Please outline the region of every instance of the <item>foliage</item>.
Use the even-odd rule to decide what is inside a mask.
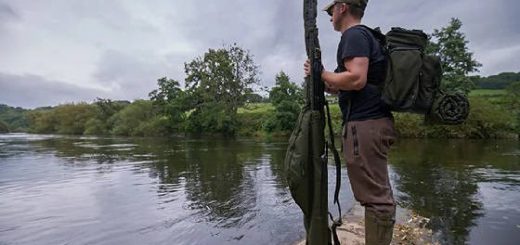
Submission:
[[[113,120],[110,120],[110,118],[129,104],[129,102],[123,101],[112,101],[109,99],[104,99],[98,98],[94,104],[94,116],[86,122],[84,134],[89,135],[108,135],[113,127]]]
[[[237,133],[242,136],[258,136],[263,133],[263,126],[268,119],[273,115],[274,111],[274,107],[269,103],[253,103],[251,104],[247,104],[239,109],[238,112],[239,131]]]
[[[267,102],[265,98],[260,95],[255,93],[251,93],[251,94],[246,95],[246,102],[249,103],[262,103]]]
[[[506,95],[507,91],[504,89],[475,89],[474,91],[473,89],[469,95],[472,96],[491,97],[498,97]]]
[[[484,98],[480,97],[470,97],[471,110],[468,118],[464,124],[458,125],[426,125],[422,116],[408,113],[394,113],[395,119],[395,126],[400,137],[407,138],[467,138],[484,139],[510,137],[514,126],[514,117],[508,111],[501,107],[493,104]]]
[[[240,106],[244,105],[247,99],[247,95],[252,93],[251,85],[258,83],[258,68],[248,51],[241,48],[235,44],[229,47],[217,49],[210,49],[202,56],[197,58],[190,62],[185,64],[187,96],[192,99],[193,112],[189,116],[187,129],[192,132],[201,133],[199,132],[213,133],[234,134],[237,129],[237,111]]]
[[[8,128],[7,124],[2,121],[0,121],[0,133],[5,133],[9,132],[9,128]]]
[[[19,107],[12,107],[2,104],[0,104],[0,121],[3,121],[6,126],[12,131],[25,131],[28,129],[29,125],[26,115],[27,110]]]
[[[78,104],[69,104],[61,105],[53,109],[53,113],[56,120],[57,125],[57,129],[56,133],[63,134],[70,134],[81,135],[85,130],[85,124],[90,118],[94,116],[94,106],[84,103],[80,103]]]
[[[116,114],[110,119],[114,121],[114,127],[111,132],[111,133],[115,135],[130,136],[146,136],[150,134],[147,131],[151,125],[157,125],[157,123],[151,123],[150,120],[157,120],[153,109],[153,105],[151,101],[141,100],[136,100],[131,104],[127,106]],[[156,131],[162,131],[165,129],[160,129]]]
[[[469,96],[482,98],[494,105],[496,105],[502,108],[506,108],[507,110],[509,103],[506,98],[507,91],[505,90],[491,89],[477,89],[470,92]]]
[[[476,87],[486,89],[504,89],[511,85],[513,82],[520,81],[520,72],[514,73],[516,72],[504,72],[499,74],[486,77],[474,76],[470,77],[473,82],[475,83]]]
[[[53,115],[52,109],[37,109],[27,113],[27,117],[29,122],[30,127],[29,128],[29,132],[34,133],[56,133],[57,123],[57,119]]]
[[[303,104],[302,88],[291,82],[289,76],[282,71],[275,76],[276,84],[269,93],[269,98],[275,109],[275,113],[265,122],[264,129],[269,132],[278,130],[283,131],[291,131],[295,126],[301,108],[301,104]]]
[[[27,114],[31,125],[30,132],[37,133],[48,133],[71,134],[81,135],[84,132],[87,121],[94,116],[94,110],[93,106],[85,103],[81,103],[77,104],[64,104],[51,109],[41,109],[32,111]]]
[[[456,18],[452,18],[448,26],[444,27],[439,30],[435,29],[432,35],[433,39],[427,49],[427,53],[439,56],[441,58],[443,73],[442,85],[445,89],[452,90],[459,90],[467,94],[473,89],[474,85],[468,75],[469,73],[478,71],[478,69],[482,65],[473,58],[473,53],[469,51],[467,44],[470,42],[466,40],[466,37],[460,30],[462,26],[462,22]]]
[[[149,96],[159,114],[163,116],[162,122],[165,118],[167,123],[165,126],[172,132],[178,132],[184,129],[184,123],[186,119],[186,112],[190,109],[191,99],[186,92],[181,89],[178,81],[164,77],[157,80],[159,88],[149,93]]]
[[[512,112],[516,119],[515,126],[516,133],[520,136],[520,80],[519,82],[515,82],[510,85],[506,90],[507,91],[506,96],[506,100],[509,108],[511,112]]]

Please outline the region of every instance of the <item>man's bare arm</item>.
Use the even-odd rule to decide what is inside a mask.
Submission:
[[[338,89],[347,91],[354,90],[360,90],[365,87],[367,79],[367,74],[368,70],[369,60],[367,57],[356,57],[349,59],[345,60],[344,64],[347,70],[346,72],[336,73],[328,71],[324,71],[322,74],[322,79],[330,86]]]

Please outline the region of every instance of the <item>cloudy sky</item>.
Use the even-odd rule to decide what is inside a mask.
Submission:
[[[303,77],[302,64],[305,58],[303,34],[302,0],[269,0],[255,1],[233,0],[204,1],[154,0],[0,0],[0,104],[29,108],[81,101],[92,102],[96,97],[131,100],[146,98],[149,92],[156,88],[156,80],[164,76],[184,82],[184,63],[201,55],[210,48],[217,48],[234,43],[250,51],[261,70],[261,86],[273,86],[275,74],[282,70],[288,73],[294,82],[300,83]],[[457,17],[463,21],[462,30],[470,42],[469,47],[483,66],[479,74],[485,76],[507,71],[520,71],[520,29],[517,24],[519,19],[520,0],[477,1],[473,0],[370,0],[364,21],[369,26],[380,26],[386,32],[392,25],[424,30],[428,33],[447,25],[451,17]],[[333,31],[327,15],[321,12],[318,22],[325,66],[332,69],[339,35]],[[328,0],[319,0],[319,6],[325,6]]]

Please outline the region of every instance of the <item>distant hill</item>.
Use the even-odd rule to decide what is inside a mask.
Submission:
[[[477,76],[471,77],[471,79],[475,84],[477,88],[484,89],[504,89],[508,87],[511,83],[520,81],[520,72],[516,73],[512,72],[505,72],[487,77],[483,77]]]
[[[0,122],[3,122],[5,127],[6,125],[10,132],[11,131],[25,131],[28,129],[29,125],[28,126],[28,121],[25,114],[28,110],[18,107],[11,107],[7,105],[3,104],[0,104]]]

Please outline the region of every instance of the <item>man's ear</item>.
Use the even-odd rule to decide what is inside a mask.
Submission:
[[[342,3],[341,5],[340,12],[342,15],[347,12],[349,11],[350,6],[346,4]]]

